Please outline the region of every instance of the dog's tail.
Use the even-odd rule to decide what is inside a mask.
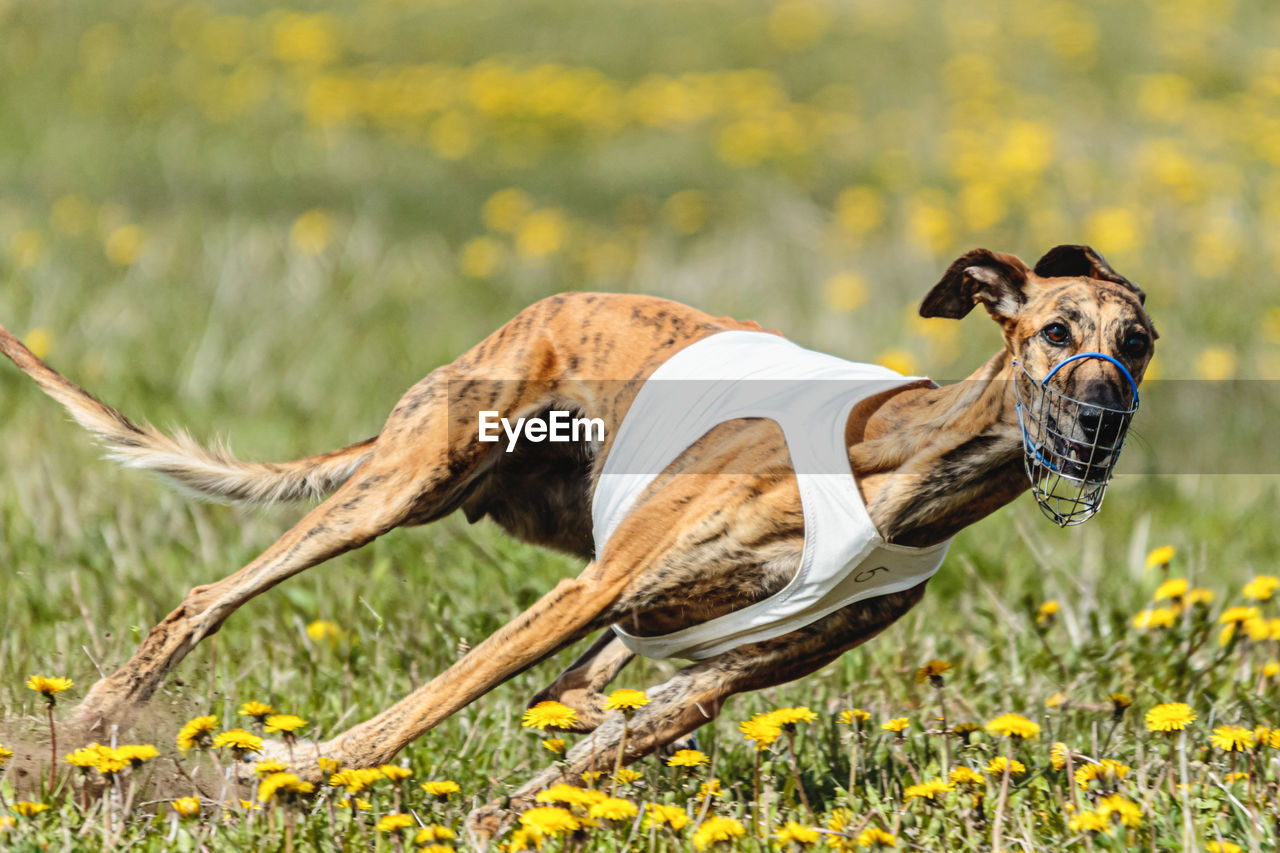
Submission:
[[[205,448],[183,430],[169,436],[146,424],[138,424],[106,405],[41,361],[16,337],[0,325],[0,350],[107,447],[110,456],[128,466],[156,471],[188,489],[208,498],[247,503],[259,503],[322,498],[340,487],[371,454],[376,437],[330,452],[286,463],[249,463],[236,459],[225,447]]]

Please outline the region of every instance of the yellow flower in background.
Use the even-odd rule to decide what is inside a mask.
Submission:
[[[274,709],[271,705],[257,701],[249,701],[242,704],[238,710],[238,715],[254,717],[261,723],[268,716],[274,713]]]
[[[1254,733],[1248,729],[1233,725],[1215,727],[1211,737],[1211,742],[1214,747],[1229,752],[1243,752],[1253,748],[1255,744]]]
[[[1106,831],[1109,825],[1107,817],[1100,812],[1091,810],[1086,810],[1072,816],[1068,823],[1068,829],[1077,832],[1084,832],[1101,833]]]
[[[629,785],[643,778],[643,774],[630,768],[621,768],[613,777],[614,781],[623,786]]]
[[[944,794],[954,790],[954,785],[938,778],[914,785],[908,786],[904,791],[903,795],[906,802],[919,798],[933,801]]]
[[[1036,623],[1042,623],[1050,620],[1060,611],[1060,603],[1056,600],[1049,600],[1042,603],[1037,610]]]
[[[464,274],[472,278],[489,278],[499,271],[505,264],[506,250],[499,241],[487,236],[480,236],[467,241],[458,251],[458,265]]]
[[[841,230],[852,236],[860,236],[881,227],[885,220],[885,204],[883,196],[878,190],[869,186],[854,186],[846,189],[840,193],[835,202],[835,215],[836,221]]]
[[[191,817],[199,814],[200,810],[200,801],[198,796],[189,796],[173,800],[170,804],[174,812],[183,817]]]
[[[928,681],[939,687],[942,686],[942,676],[952,668],[949,662],[935,659],[930,661],[918,669],[916,673],[916,682],[922,684]]]
[[[140,225],[130,224],[115,228],[107,236],[104,242],[104,248],[107,258],[113,265],[122,267],[131,265],[137,262],[141,256],[146,237],[145,231]]]
[[[564,783],[559,783],[544,790],[535,795],[535,801],[541,803],[561,803],[572,806],[588,807],[606,798],[607,794],[595,789],[590,789]]]
[[[611,797],[607,797],[591,805],[588,810],[589,817],[604,820],[629,820],[635,818],[638,814],[638,806],[626,799]]]
[[[1141,248],[1144,241],[1141,222],[1136,214],[1130,210],[1119,206],[1108,206],[1094,211],[1086,218],[1084,228],[1087,243],[1105,254],[1123,254]]]
[[[1186,703],[1166,703],[1155,706],[1148,711],[1145,718],[1148,730],[1162,732],[1181,731],[1196,720],[1197,716]]]
[[[260,778],[264,778],[273,774],[283,772],[287,770],[287,766],[281,761],[274,759],[263,759],[255,763],[253,770],[254,774]]]
[[[648,697],[641,691],[629,688],[621,688],[611,692],[607,698],[604,706],[605,710],[614,710],[633,711],[643,706],[649,702]]]
[[[662,210],[664,218],[675,232],[684,235],[691,235],[700,231],[706,226],[710,213],[710,204],[706,194],[698,190],[683,190],[672,195],[663,203]]]
[[[1142,611],[1134,616],[1133,621],[1134,627],[1139,629],[1172,627],[1175,623],[1179,612],[1172,608],[1157,608]]]
[[[669,826],[673,831],[678,831],[688,824],[689,817],[685,810],[679,806],[655,803],[645,803],[645,810],[646,819],[645,824],[646,829],[663,826]]]
[[[1201,379],[1213,381],[1219,381],[1233,378],[1237,370],[1238,360],[1236,354],[1225,347],[1209,347],[1202,350],[1197,356],[1194,363],[1196,375]]]
[[[337,624],[333,622],[324,620],[317,620],[308,624],[306,628],[306,632],[308,636],[312,641],[317,642],[328,640],[335,643],[341,636],[341,630]]]
[[[971,768],[964,766],[956,766],[951,769],[949,775],[949,779],[952,784],[964,784],[973,785],[980,784],[983,780],[982,775]]]
[[[317,764],[321,771],[326,774],[330,774],[337,773],[341,767],[341,761],[323,756],[317,757]]]
[[[441,780],[439,781],[429,781],[421,784],[422,790],[431,796],[445,798],[453,794],[460,793],[460,786],[455,782],[451,780]]]
[[[263,744],[262,738],[243,729],[233,728],[225,731],[217,735],[213,741],[214,748],[229,747],[235,754],[239,755],[249,752],[260,752]]]
[[[1176,549],[1172,546],[1167,545],[1158,547],[1149,552],[1145,561],[1145,565],[1147,569],[1158,567],[1167,567],[1171,562],[1176,554]]]
[[[1077,784],[1081,790],[1089,790],[1091,783],[1098,781],[1103,788],[1113,788],[1129,774],[1131,767],[1112,759],[1103,759],[1099,762],[1085,764],[1077,770],[1075,776]]]
[[[45,254],[45,243],[43,235],[38,229],[30,228],[25,228],[18,231],[10,238],[9,253],[14,265],[19,269],[30,269],[38,265]]]
[[[304,782],[296,774],[280,771],[265,776],[259,784],[258,799],[262,802],[267,802],[280,793],[309,794],[314,793],[314,785],[309,782]]]
[[[120,759],[136,768],[146,761],[157,757],[159,753],[154,745],[146,744],[127,744],[117,747],[116,752]]]
[[[580,828],[581,824],[568,810],[553,806],[543,806],[531,809],[523,813],[519,819],[521,826],[543,836],[553,836],[574,832]]]
[[[476,147],[476,130],[473,120],[465,113],[457,109],[446,111],[431,124],[428,134],[428,138],[434,151],[441,157],[447,160],[459,160],[471,154]]]
[[[48,701],[52,703],[56,694],[64,691],[73,686],[73,680],[63,677],[48,677],[41,675],[33,675],[28,678],[26,685],[29,689],[41,694]]]
[[[564,214],[556,209],[549,208],[532,211],[520,221],[515,235],[517,252],[521,257],[531,260],[541,260],[559,251],[564,245],[568,236],[568,223]]]
[[[699,789],[698,798],[703,799],[710,797],[717,797],[723,795],[723,788],[718,778],[712,778],[702,784]]]
[[[372,768],[349,768],[332,773],[327,784],[332,787],[343,787],[350,794],[358,793],[384,778],[379,770]],[[427,790],[428,795],[435,792]]]
[[[1152,601],[1160,601],[1166,599],[1179,599],[1185,596],[1188,590],[1189,585],[1186,579],[1177,578],[1166,580],[1158,587],[1153,595]]]
[[[23,337],[23,341],[32,354],[42,360],[46,359],[53,348],[54,336],[47,327],[35,327],[27,332]]]
[[[1219,624],[1242,624],[1260,616],[1260,610],[1256,607],[1237,606],[1226,609],[1221,615],[1219,619]]]
[[[373,807],[371,802],[362,798],[345,798],[337,802],[338,807],[348,809],[353,809],[367,811]]]
[[[1021,715],[1013,713],[1007,713],[988,722],[985,727],[987,731],[1003,736],[1021,739],[1028,739],[1037,737],[1041,726]]]
[[[1272,575],[1259,575],[1244,586],[1242,593],[1245,598],[1262,601],[1270,600],[1277,589],[1280,589],[1280,578]]]
[[[292,734],[307,725],[307,721],[297,715],[289,714],[279,714],[266,717],[264,731],[268,733],[278,732],[288,734]]]
[[[675,752],[666,762],[668,766],[681,767],[694,767],[709,763],[709,758],[705,754],[698,750],[692,749],[682,749]]]
[[[916,375],[918,371],[918,362],[914,354],[904,349],[890,349],[881,352],[875,359],[875,363],[905,376]]]
[[[1206,846],[1207,853],[1243,853],[1243,848],[1235,843],[1224,841],[1209,841]]]
[[[716,815],[712,815],[707,818],[692,836],[693,846],[698,850],[703,850],[715,843],[744,837],[746,833],[745,827],[738,821],[732,818]]]
[[[902,734],[909,725],[909,720],[906,718],[893,718],[882,724],[881,728],[885,731],[892,732],[896,734]]]
[[[1280,675],[1280,661],[1274,660],[1270,660],[1264,665],[1262,671],[1265,678],[1274,678],[1278,675]]]
[[[290,229],[290,242],[297,251],[307,255],[317,255],[327,249],[333,238],[334,225],[332,215],[320,208],[313,208],[306,211],[296,218]]]
[[[868,848],[897,848],[897,838],[890,833],[877,827],[871,826],[859,833],[856,840],[859,847]]]
[[[800,824],[794,821],[787,821],[783,827],[775,835],[776,841],[784,846],[791,844],[805,845],[818,843],[822,835],[817,829]]]
[[[754,742],[758,752],[766,749],[782,735],[782,728],[766,714],[759,714],[739,724],[739,730],[747,740]]]
[[[413,772],[410,769],[395,765],[385,764],[378,768],[382,775],[388,780],[394,783],[402,781],[411,777]]]
[[[577,721],[577,712],[562,703],[552,700],[546,700],[536,704],[525,711],[522,720],[522,726],[528,728],[537,728],[545,730],[550,728],[565,729],[572,727]]]
[[[838,722],[848,725],[855,726],[859,726],[869,720],[871,716],[869,712],[859,708],[853,708],[842,711],[838,718]]]
[[[997,756],[989,761],[984,770],[990,775],[995,776],[999,776],[1004,774],[1007,767],[1010,776],[1018,776],[1026,773],[1026,768],[1023,763],[1017,760],[1010,761],[1004,756]]]
[[[415,822],[411,815],[402,813],[394,813],[383,816],[374,827],[377,832],[393,832],[414,826]]]
[[[1044,704],[1046,708],[1056,708],[1060,706],[1065,702],[1067,697],[1064,692],[1059,691],[1051,695],[1045,699]]]
[[[1051,746],[1050,753],[1051,766],[1056,770],[1060,770],[1064,769],[1070,751],[1066,744],[1061,742],[1056,742]]]
[[[13,810],[23,817],[31,817],[44,811],[50,807],[47,804],[30,801],[18,801],[12,806]]]
[[[207,745],[214,729],[218,728],[219,722],[217,716],[207,715],[194,718],[186,723],[180,730],[176,738],[176,744],[183,754],[195,746],[203,746]]]
[[[844,313],[853,312],[860,308],[867,300],[869,288],[864,277],[856,273],[847,271],[837,273],[829,277],[824,284],[824,302],[829,309]]]
[[[0,745],[0,768],[3,768],[4,764],[13,756],[13,752],[2,745]]]
[[[272,45],[275,57],[283,62],[302,64],[327,64],[339,58],[338,21],[333,15],[288,13],[279,18],[272,31]]]
[[[817,714],[807,707],[796,707],[780,708],[770,712],[765,715],[773,724],[783,728],[793,727],[800,723],[812,722],[817,719]]]
[[[414,836],[413,842],[416,844],[424,844],[435,841],[451,841],[455,839],[456,835],[454,831],[448,827],[440,824],[429,824],[418,829]]]
[[[566,741],[562,738],[546,738],[541,741],[541,745],[556,755],[560,755],[564,754],[566,747]]]
[[[496,192],[487,199],[482,208],[482,217],[486,226],[492,230],[507,233],[514,233],[523,219],[533,208],[533,200],[527,193],[518,188],[508,188]]]

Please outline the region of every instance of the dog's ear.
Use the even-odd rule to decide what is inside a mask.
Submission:
[[[1114,271],[1100,253],[1086,245],[1059,245],[1046,253],[1036,264],[1034,270],[1035,274],[1042,277],[1086,277],[1111,282],[1122,286],[1135,293],[1141,305],[1145,303],[1145,293],[1140,287]]]
[[[1027,300],[1027,278],[1030,271],[1022,260],[1013,255],[976,248],[953,262],[938,284],[934,286],[922,302],[919,312],[922,317],[942,317],[958,319],[966,316],[980,301],[996,319],[1014,319]]]

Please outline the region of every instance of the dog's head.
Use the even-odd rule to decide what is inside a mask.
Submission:
[[[1137,285],[1115,272],[1097,252],[1087,246],[1063,245],[1050,250],[1031,269],[1016,256],[977,249],[955,261],[921,304],[921,316],[961,319],[980,303],[1001,326],[1013,367],[1012,376],[1028,460],[1028,472],[1043,507],[1041,490],[1053,491],[1059,479],[1078,486],[1081,493],[1097,493],[1085,518],[1095,511],[1119,453],[1137,398],[1137,388],[1150,362],[1157,334],[1144,308],[1144,293]]]

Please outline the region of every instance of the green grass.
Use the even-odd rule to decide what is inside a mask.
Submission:
[[[971,8],[866,4],[316,3],[297,11],[334,13],[337,52],[318,63],[286,58],[291,19],[256,1],[207,6],[154,1],[139,5],[0,4],[0,324],[47,345],[50,362],[129,415],[230,439],[243,458],[288,459],[373,436],[402,391],[538,298],[567,288],[651,292],[783,330],[797,341],[853,359],[909,359],[924,374],[957,379],[999,346],[999,331],[979,315],[946,327],[911,322],[910,311],[955,256],[978,244],[1034,257],[1056,243],[1090,241],[1149,292],[1163,378],[1273,377],[1280,373],[1280,317],[1271,274],[1280,255],[1280,182],[1274,177],[1277,13],[1268,5],[1062,3],[1043,15],[995,0]],[[922,850],[980,850],[989,841],[999,784],[978,811],[956,794],[947,809],[902,803],[902,787],[938,775],[942,738],[922,734],[936,715],[936,694],[913,675],[931,657],[953,662],[945,689],[952,722],[1021,712],[1047,729],[1018,755],[1029,767],[1003,808],[1005,849],[1194,849],[1220,837],[1257,852],[1276,845],[1277,752],[1259,751],[1252,785],[1221,783],[1232,762],[1207,744],[1213,726],[1280,724],[1276,682],[1259,676],[1278,640],[1206,646],[1186,657],[1194,626],[1142,634],[1130,625],[1163,576],[1143,566],[1151,547],[1177,546],[1171,574],[1214,590],[1213,620],[1256,574],[1273,573],[1280,547],[1275,453],[1261,442],[1254,477],[1187,473],[1167,448],[1219,440],[1213,423],[1190,435],[1150,408],[1099,519],[1059,532],[1025,498],[961,534],[923,603],[876,640],[803,681],[735,699],[699,736],[729,794],[713,810],[749,822],[753,757],[736,724],[774,706],[807,705],[820,714],[799,736],[802,780],[820,818],[843,806]],[[21,373],[0,368],[0,741],[39,730],[43,703],[22,684],[34,672],[74,677],[68,706],[195,586],[225,575],[252,559],[301,514],[298,506],[249,511],[193,502],[147,476],[114,468]],[[368,717],[427,681],[580,564],[506,539],[491,526],[454,520],[398,532],[293,579],[249,604],[185,661],[155,701],[163,723],[136,734],[161,746],[171,774],[173,733],[187,716],[215,712],[229,725],[240,702],[257,698],[306,717],[321,738]],[[553,758],[518,721],[525,702],[573,658],[569,651],[484,696],[402,753],[415,775],[401,804],[422,817],[456,825],[470,807],[502,796]],[[426,62],[460,75],[447,94],[472,135],[468,151],[449,150],[447,108],[414,115],[371,99],[324,127],[308,117],[305,92],[318,79],[357,82]],[[1134,766],[1122,790],[1145,809],[1141,828],[1089,837],[1066,828],[1066,784],[1048,765],[1051,741]],[[282,849],[283,823],[204,815],[172,829],[165,800],[192,792],[179,785],[141,799],[116,844],[127,849]],[[772,82],[742,84],[765,106],[715,107],[687,123],[607,122],[609,110],[636,103],[647,76],[761,68]],[[1141,712],[1162,701],[1189,701],[1200,715],[1187,742],[1193,846],[1184,847],[1182,802],[1165,794],[1165,745],[1143,728]],[[16,849],[94,849],[102,844],[101,810],[86,819],[62,796],[0,837]],[[485,221],[485,200],[515,186],[564,225],[560,245],[542,257]],[[574,114],[523,74],[544,63],[597,71],[617,103]],[[366,849],[378,834],[328,810],[328,794],[297,820],[295,846]],[[465,105],[470,76],[485,59],[515,70],[517,110],[493,118]],[[762,768],[773,822],[803,820],[781,749]],[[852,704],[872,712],[860,783],[848,792],[849,731],[833,718]],[[654,758],[634,799],[700,805]],[[635,661],[617,684],[645,688],[674,671],[669,663]],[[464,794],[445,804],[426,803],[416,781],[454,778]],[[981,735],[951,757],[979,767],[1002,746]],[[5,799],[48,797],[12,770],[0,780]],[[337,644],[312,643],[302,628],[320,618],[342,626]],[[468,267],[467,245],[482,237],[498,259],[491,269]],[[621,849],[625,828],[591,831],[586,849]],[[1126,691],[1135,703],[1109,737],[1111,692]],[[1052,598],[1063,607],[1042,643],[1034,612]],[[902,747],[878,726],[897,715],[912,720]],[[321,210],[310,238],[294,225],[307,210]],[[671,197],[697,190],[692,221]],[[393,809],[389,788],[373,796],[375,816]],[[869,220],[848,214],[856,198],[872,198]],[[188,757],[181,766],[207,779],[209,763]],[[761,135],[760,153],[733,147]],[[689,843],[658,834],[660,849]]]

